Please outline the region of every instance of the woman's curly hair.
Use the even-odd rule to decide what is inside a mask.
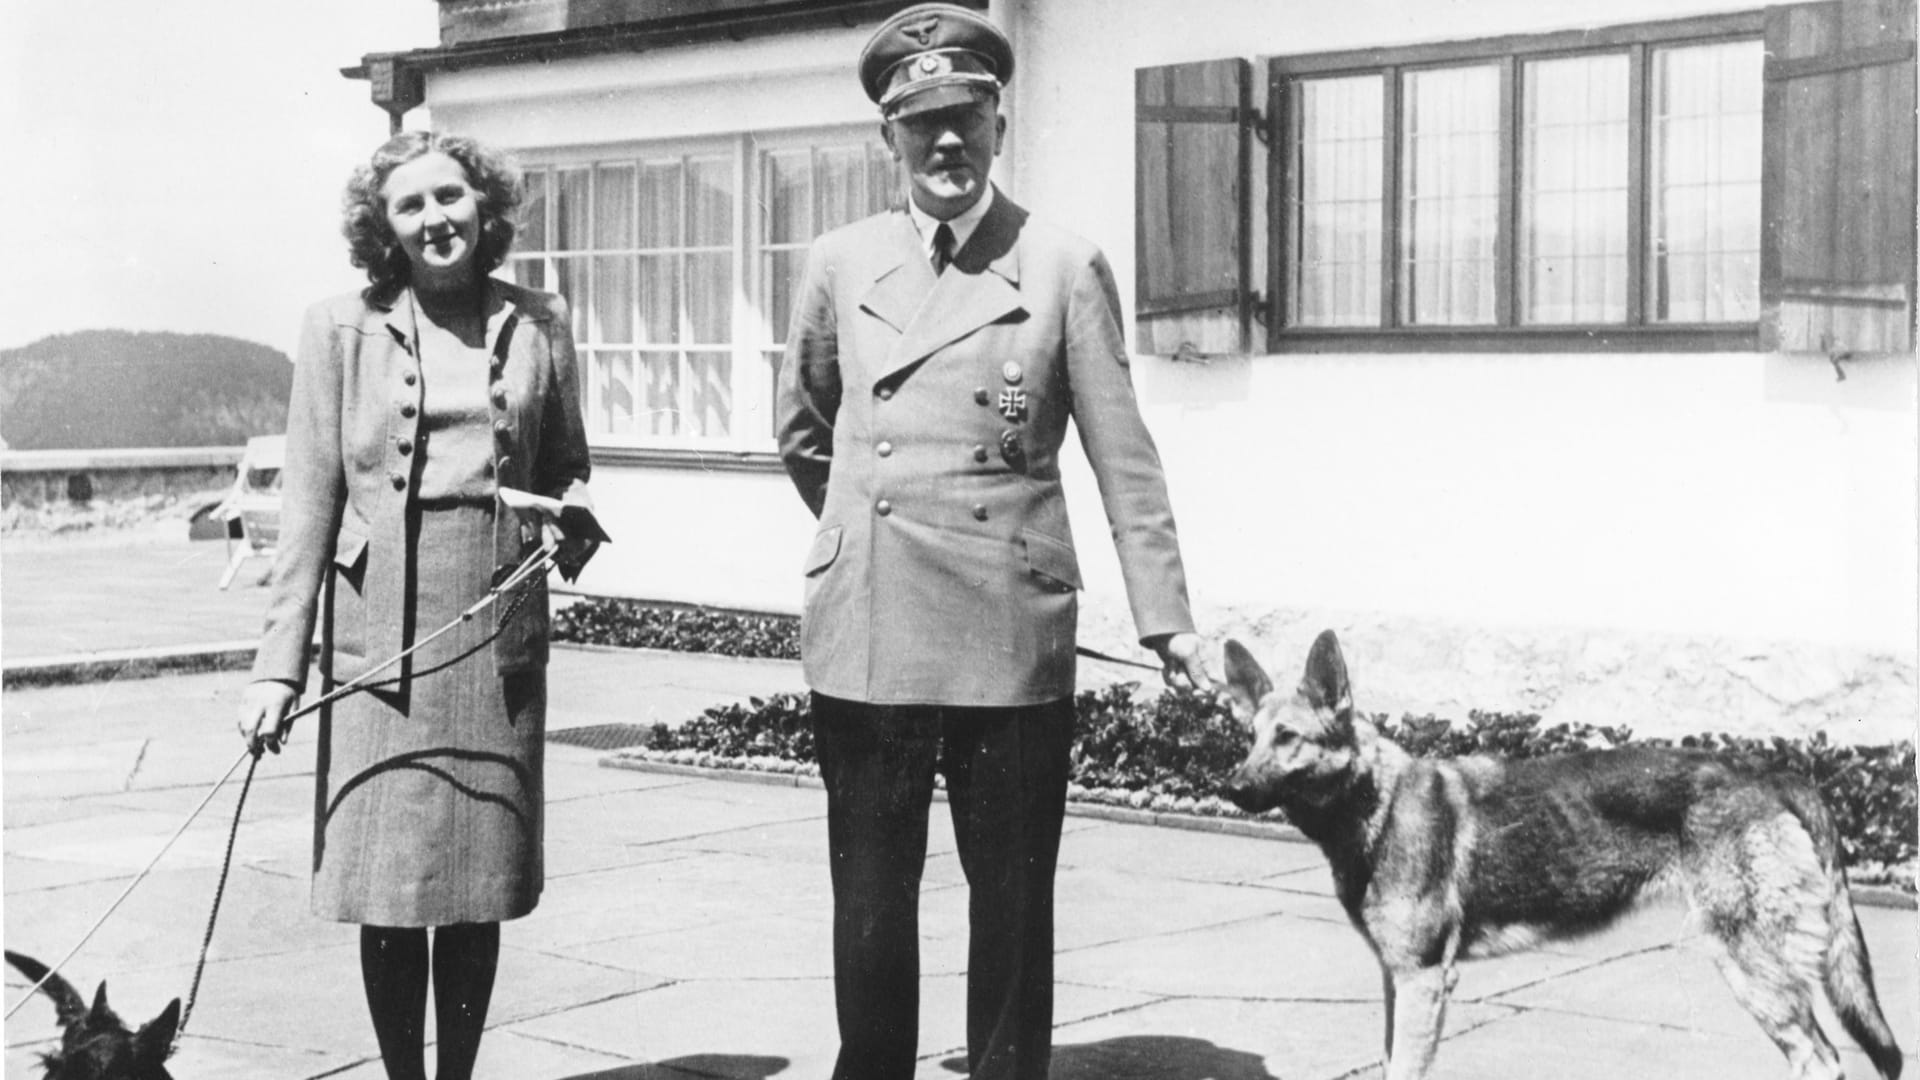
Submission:
[[[504,261],[517,231],[515,215],[525,194],[521,170],[510,157],[467,137],[412,130],[394,136],[376,150],[367,164],[357,167],[348,183],[342,205],[342,231],[348,242],[352,265],[365,269],[371,284],[361,293],[368,301],[390,302],[410,283],[411,263],[388,222],[381,190],[394,169],[430,153],[443,153],[461,165],[477,196],[480,214],[480,236],[476,257],[478,275],[487,276]]]

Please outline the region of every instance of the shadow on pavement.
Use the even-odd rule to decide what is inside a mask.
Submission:
[[[791,1061],[785,1057],[718,1054],[698,1054],[651,1063],[620,1067],[571,1077],[566,1080],[764,1080],[787,1069]]]
[[[1219,1046],[1206,1040],[1192,1037],[1143,1035],[1119,1037],[1087,1043],[1057,1045],[1053,1048],[1049,1080],[1279,1080],[1267,1070],[1260,1055]],[[943,1060],[942,1067],[956,1074],[966,1074],[967,1066],[964,1056]]]

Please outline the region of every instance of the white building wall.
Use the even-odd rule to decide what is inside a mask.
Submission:
[[[1846,738],[1908,735],[1915,712],[1917,456],[1913,357],[1851,361],[1843,382],[1825,357],[1716,354],[1261,355],[1194,365],[1138,357],[1134,378],[1168,471],[1202,633],[1239,635],[1287,667],[1324,625],[1343,632],[1363,708],[1462,716],[1467,708],[1523,709],[1656,731],[1829,729]],[[1542,32],[1751,8],[1740,3],[1338,0],[1281,4],[1266,0],[996,0],[994,13],[1015,38],[1019,67],[1006,108],[1013,122],[998,178],[1021,203],[1094,239],[1107,250],[1129,306],[1133,279],[1133,70],[1156,64]],[[873,120],[851,72],[864,29],[436,77],[428,89],[436,124],[520,147],[554,147]],[[813,525],[782,476],[613,466],[600,469],[594,488],[617,540],[581,582],[590,591],[790,612],[799,601],[798,563]],[[1091,474],[1069,453],[1069,491],[1086,577],[1082,638],[1107,651],[1131,646],[1124,601]]]

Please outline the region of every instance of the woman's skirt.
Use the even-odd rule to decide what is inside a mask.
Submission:
[[[336,921],[391,927],[419,927],[513,919],[533,910],[543,886],[543,770],[545,669],[502,676],[496,670],[489,636],[495,620],[490,613],[465,622],[370,681],[377,689],[348,695],[322,713],[318,750],[312,906],[316,915]],[[408,643],[425,638],[482,597],[491,585],[494,534],[492,505],[463,503],[419,510],[411,570]]]

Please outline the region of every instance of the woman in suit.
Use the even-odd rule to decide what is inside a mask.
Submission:
[[[263,640],[242,705],[239,729],[251,748],[276,750],[308,674],[309,644],[318,625],[323,690],[367,672],[456,618],[539,544],[542,521],[502,503],[501,487],[583,504],[589,469],[568,315],[562,299],[493,279],[510,245],[523,186],[512,163],[470,139],[408,131],[383,144],[347,185],[343,225],[353,264],[367,270],[368,288],[314,305],[306,316],[289,412],[280,543]],[[530,912],[542,889],[542,767],[548,608],[544,579],[536,578],[320,713],[312,897],[315,915],[361,925],[361,973],[382,1057],[392,1080],[424,1079],[425,1003],[429,979],[434,986],[439,1080],[470,1077],[494,983],[501,922]]]

